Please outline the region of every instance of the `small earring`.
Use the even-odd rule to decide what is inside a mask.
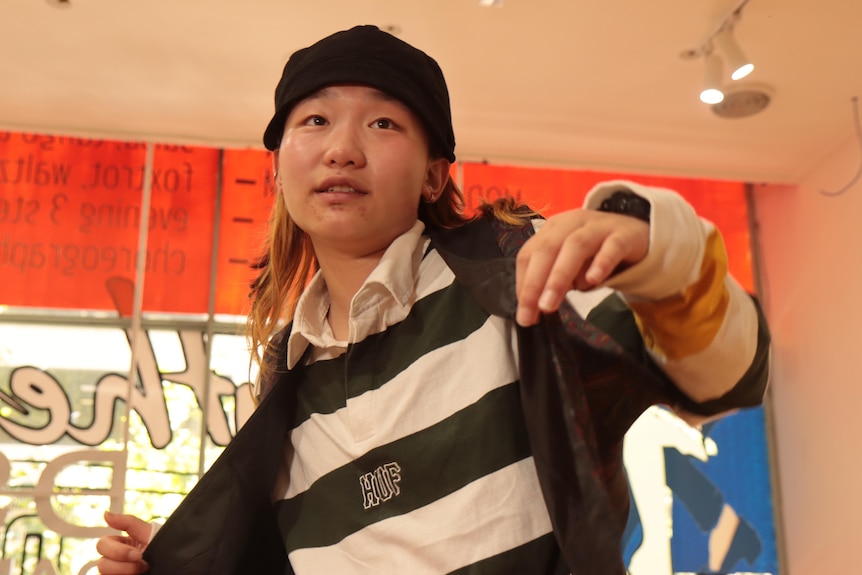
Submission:
[[[436,199],[436,195],[432,193],[428,198],[424,199],[425,203],[433,203]]]

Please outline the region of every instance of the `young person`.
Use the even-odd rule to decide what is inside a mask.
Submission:
[[[423,52],[372,26],[360,26],[325,38],[291,56],[277,88],[275,112],[263,140],[272,153],[278,190],[267,251],[252,289],[248,332],[261,367],[258,410],[152,540],[152,526],[130,515],[106,515],[107,524],[129,534],[100,539],[100,573],[390,573],[624,573],[619,548],[629,499],[621,456],[624,431],[649,404],[663,403],[693,421],[760,402],[767,380],[768,333],[755,301],[729,277],[720,234],[675,193],[627,182],[608,182],[591,191],[583,208],[538,221],[528,209],[505,201],[489,206],[473,221],[462,215],[462,197],[449,175],[455,147],[447,87],[437,63]],[[602,287],[617,290],[583,321],[575,310],[577,293]]]

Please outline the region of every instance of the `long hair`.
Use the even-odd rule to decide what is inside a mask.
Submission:
[[[278,329],[292,320],[300,297],[311,277],[319,268],[309,236],[297,226],[290,216],[281,193],[277,191],[264,253],[254,264],[259,276],[252,282],[249,295],[250,310],[245,327],[253,360],[259,365],[258,381],[268,380],[273,376],[278,350],[267,344]],[[501,198],[492,203],[481,205],[476,216],[466,217],[463,194],[450,175],[440,197],[433,203],[419,202],[417,216],[428,229],[452,229],[462,226],[476,217],[495,218],[507,223],[518,224],[530,218],[534,213],[517,204],[512,198]]]

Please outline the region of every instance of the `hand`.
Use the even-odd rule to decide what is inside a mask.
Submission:
[[[648,253],[650,230],[649,224],[631,216],[581,209],[575,209],[551,217],[519,251],[516,263],[516,289],[518,304],[516,319],[521,326],[529,326],[538,322],[540,312],[549,313],[557,311],[569,289],[590,290],[601,284],[622,264],[632,265],[644,259]]]
[[[126,532],[129,536],[115,535],[105,536],[99,539],[96,546],[97,551],[102,557],[98,562],[99,573],[103,575],[133,575],[147,572],[149,567],[143,559],[142,553],[149,542],[153,527],[152,525],[132,515],[106,512],[104,516],[106,523],[112,528]]]

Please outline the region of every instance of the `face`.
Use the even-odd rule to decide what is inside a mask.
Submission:
[[[382,253],[391,242],[415,224],[419,200],[438,196],[448,176],[448,162],[444,159],[430,159],[427,138],[420,122],[404,104],[373,88],[353,85],[326,87],[302,101],[292,109],[286,121],[285,131],[274,161],[286,207],[293,221],[309,235],[319,258],[324,250],[335,250],[362,257]]]

